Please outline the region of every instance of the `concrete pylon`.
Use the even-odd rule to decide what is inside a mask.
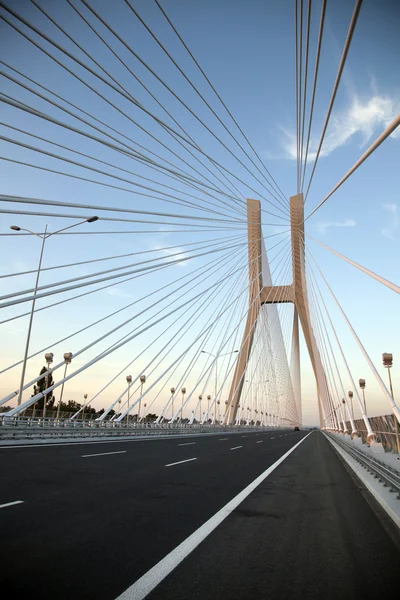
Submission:
[[[248,199],[247,204],[248,251],[249,279],[249,305],[244,334],[232,381],[228,400],[229,414],[229,423],[235,423],[238,406],[244,382],[244,375],[250,355],[254,337],[256,323],[261,304],[260,303],[260,298],[262,286],[261,243],[261,213],[260,202],[256,200]]]
[[[259,201],[251,199],[247,200],[248,240],[249,280],[249,308],[241,347],[232,381],[228,400],[229,414],[229,423],[233,424],[235,421],[244,381],[246,368],[250,356],[258,314],[262,305],[275,303],[290,302],[295,305],[293,328],[291,365],[290,369],[293,380],[294,392],[299,415],[301,415],[301,399],[299,357],[299,334],[298,319],[300,321],[315,377],[317,389],[319,410],[321,418],[325,407],[329,406],[327,382],[320,354],[311,323],[305,269],[304,224],[304,206],[303,193],[290,197],[290,208],[293,281],[292,285],[274,286],[264,286],[262,280],[261,257],[261,209]]]

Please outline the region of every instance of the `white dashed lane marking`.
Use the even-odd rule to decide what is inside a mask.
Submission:
[[[185,463],[192,461],[194,461],[198,459],[196,458],[191,458],[189,459],[188,459],[172,463],[165,465],[165,467],[169,467]]]

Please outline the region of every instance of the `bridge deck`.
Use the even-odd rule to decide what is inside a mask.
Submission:
[[[306,434],[283,432],[224,434],[197,438],[87,444],[51,447],[1,449],[2,485],[0,504],[22,499],[25,503],[0,509],[0,521],[2,534],[0,579],[5,597],[111,600],[119,595],[184,540]],[[378,594],[395,594],[398,587],[399,537],[346,469],[322,434],[314,432],[191,554],[148,597],[181,599],[338,598],[373,597]],[[197,460],[169,467],[164,466],[191,458]]]

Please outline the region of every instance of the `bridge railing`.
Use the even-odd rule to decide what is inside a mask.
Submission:
[[[50,417],[30,417],[8,418],[5,414],[0,416],[0,440],[50,438],[109,437],[175,435],[188,435],[193,434],[244,431],[254,430],[258,431],[274,430],[283,428],[248,425],[229,426],[215,423],[215,424],[164,423],[158,424],[153,423],[117,422],[108,420],[96,421],[92,419],[79,420],[58,419]]]
[[[369,418],[370,425],[378,440],[383,446],[386,452],[399,453],[400,447],[400,436],[397,425],[395,416],[393,414],[387,415]],[[356,428],[362,439],[363,443],[367,443],[367,430],[363,419],[359,419],[354,421]],[[348,431],[351,431],[351,422],[346,422]]]
[[[327,433],[327,435],[347,453],[376,478],[393,492],[397,492],[397,499],[400,499],[400,472],[390,464],[379,458],[379,456],[375,456],[367,453],[360,448],[350,443],[338,435]]]

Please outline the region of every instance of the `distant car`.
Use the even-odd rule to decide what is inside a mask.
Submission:
[[[294,429],[294,431],[300,431],[299,427],[297,425]]]

